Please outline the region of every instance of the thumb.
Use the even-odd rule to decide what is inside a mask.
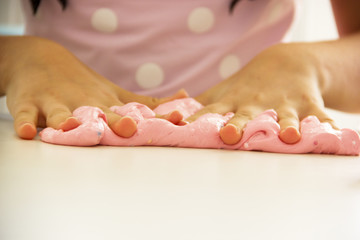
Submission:
[[[171,101],[177,99],[185,98],[189,97],[188,93],[183,89],[180,89],[180,90],[171,96],[167,97],[159,98],[134,94],[134,93],[127,92],[125,95],[119,96],[120,100],[125,103],[132,102],[138,102],[147,106],[152,109],[163,103]]]
[[[178,99],[184,98],[188,98],[189,96],[185,89],[180,89],[179,91],[172,95],[173,96],[161,98],[156,101],[158,101],[157,105],[167,102],[172,101]]]

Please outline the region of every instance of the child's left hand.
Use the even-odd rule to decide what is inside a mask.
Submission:
[[[196,98],[200,102],[206,106],[204,109],[187,119],[190,123],[202,115],[209,112],[214,113],[224,114],[231,111],[235,113],[234,117],[221,129],[220,134],[221,139],[227,144],[235,144],[240,141],[242,135],[242,131],[248,122],[262,112],[268,109],[274,109],[278,115],[278,122],[281,129],[279,138],[284,142],[291,144],[298,142],[301,137],[299,129],[299,121],[310,115],[316,115],[321,122],[328,122],[336,129],[334,122],[325,112],[322,94],[323,77],[319,70],[319,64],[316,59],[307,48],[303,48],[301,44],[279,44],[264,51],[257,56],[241,70],[226,80],[213,87]]]

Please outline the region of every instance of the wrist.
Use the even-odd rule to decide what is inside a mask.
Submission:
[[[302,76],[304,79],[304,84],[310,81],[312,84],[316,83],[322,94],[328,88],[329,82],[329,74],[327,70],[326,66],[322,61],[318,54],[315,50],[315,46],[311,43],[281,43],[272,46],[266,50],[265,49],[265,54],[269,54],[273,61],[283,69],[286,71],[290,71],[295,76]],[[310,80],[305,82],[305,79]]]

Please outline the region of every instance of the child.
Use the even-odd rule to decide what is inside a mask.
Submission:
[[[69,130],[79,125],[77,119],[71,117],[71,112],[78,107],[85,105],[100,107],[106,114],[110,128],[120,136],[129,137],[136,131],[136,123],[128,118],[123,118],[111,112],[109,107],[135,101],[154,107],[164,101],[186,96],[182,90],[171,97],[166,97],[182,88],[207,107],[186,120],[190,122],[207,112],[223,114],[230,111],[235,112],[235,116],[220,130],[220,136],[226,144],[236,144],[241,138],[243,129],[247,122],[266,109],[274,109],[278,114],[278,121],[281,127],[280,138],[286,143],[296,143],[301,137],[299,131],[299,121],[309,115],[315,115],[323,122],[328,122],[336,129],[335,125],[325,112],[324,106],[351,112],[360,112],[360,67],[360,2],[352,0],[331,0],[340,38],[334,41],[311,43],[282,43],[294,18],[297,0],[226,0],[164,1],[103,1],[101,5],[84,0],[70,1],[63,0],[33,1],[23,0],[27,23],[26,34],[34,36],[12,37],[0,37],[0,95],[6,94],[8,107],[14,118],[14,127],[20,138],[31,139],[36,135],[36,126]]]

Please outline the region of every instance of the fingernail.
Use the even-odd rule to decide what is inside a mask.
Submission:
[[[183,115],[177,110],[175,110],[166,115],[166,119],[174,124],[177,124],[183,119]]]
[[[74,117],[70,117],[68,118],[63,122],[59,125],[59,129],[61,129],[65,131],[68,131],[73,129],[79,126],[80,124],[81,126],[81,122],[76,118]]]
[[[24,139],[29,140],[33,139],[36,135],[37,134],[37,130],[35,126],[33,124],[26,122],[21,124],[20,123],[18,130],[18,134],[20,138]]]
[[[226,125],[220,129],[220,137],[224,143],[229,145],[233,145],[239,142],[242,136],[241,132],[239,128],[232,124],[228,124]]]
[[[288,144],[292,144],[296,143],[301,139],[301,135],[297,128],[293,127],[288,127],[284,129],[279,133],[279,135],[280,139],[284,142]]]
[[[117,135],[118,135],[121,137],[128,138],[133,136],[137,130],[137,124],[135,120],[131,117],[127,116],[124,116],[114,124],[113,129]]]

